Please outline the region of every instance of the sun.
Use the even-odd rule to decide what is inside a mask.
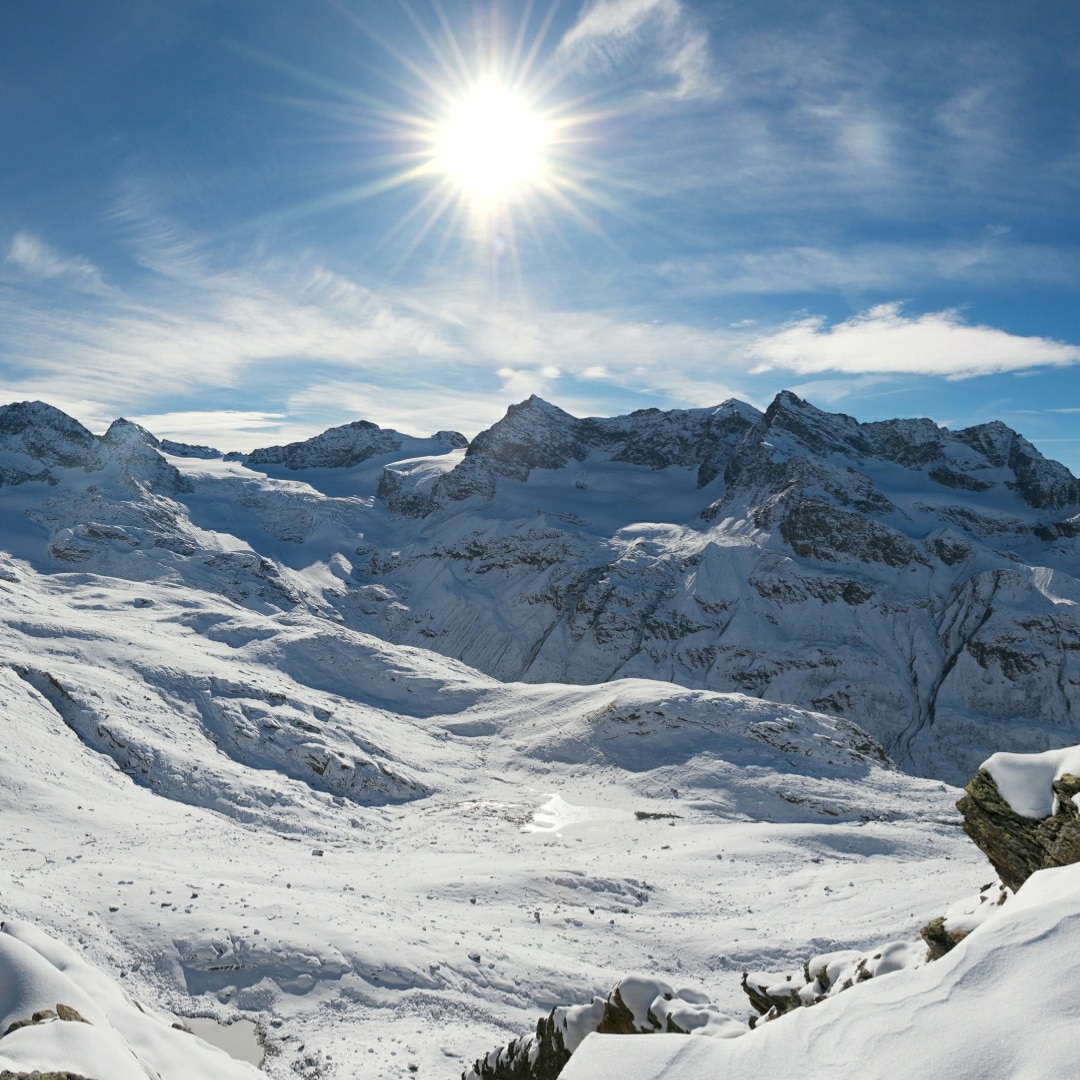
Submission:
[[[520,95],[494,81],[479,84],[452,105],[444,122],[436,131],[432,165],[478,208],[483,209],[511,201],[544,182],[546,170],[545,152],[552,141],[551,126]]]
[[[368,258],[393,250],[392,274],[417,257],[428,257],[441,269],[451,257],[480,262],[496,276],[513,274],[521,287],[523,258],[540,258],[551,266],[547,248],[556,242],[568,248],[577,229],[606,239],[600,220],[618,210],[612,187],[595,151],[613,112],[600,95],[578,84],[552,42],[552,28],[561,0],[527,0],[515,29],[502,20],[500,4],[492,0],[487,18],[479,11],[489,0],[477,0],[472,43],[459,38],[441,0],[431,0],[428,16],[413,10],[413,0],[398,0],[397,6],[412,28],[398,42],[341,5],[343,15],[376,46],[387,67],[365,61],[361,84],[330,82],[322,74],[288,67],[288,74],[313,84],[320,96],[289,102],[343,124],[342,137],[351,147],[341,160],[347,183],[297,208],[296,214],[317,213],[364,200],[381,200],[387,212],[381,234],[366,248]]]

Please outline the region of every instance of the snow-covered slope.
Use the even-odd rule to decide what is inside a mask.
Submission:
[[[919,421],[863,426],[783,395],[764,416],[745,405],[584,421],[531,398],[467,448],[448,433],[417,441],[358,423],[307,443],[243,457],[166,444],[125,420],[100,437],[42,403],[0,408],[0,851],[0,918],[33,923],[155,1010],[256,1018],[278,1052],[263,1066],[272,1077],[452,1075],[559,1003],[587,1000],[634,971],[706,992],[720,1011],[742,1017],[741,972],[786,970],[806,957],[907,937],[988,878],[983,858],[961,834],[948,779],[966,777],[987,753],[1075,741],[1076,481],[1001,427],[951,434]],[[0,1061],[25,1062],[9,1039],[103,1039],[50,1019],[0,1038]],[[921,780],[890,765],[878,742],[933,777]],[[139,1057],[165,1076],[183,1078],[170,1054]]]
[[[255,1080],[260,1074],[253,1066],[235,1060],[193,1035],[150,1013],[71,948],[48,937],[30,923],[8,920],[0,928],[0,1068],[28,1076],[31,1070],[76,1072],[120,1080],[178,1080],[213,1077],[217,1080]]]
[[[613,421],[575,421],[533,398],[475,441],[462,462],[438,481],[427,499],[412,504],[404,484],[383,484],[390,505],[423,516],[424,528],[388,562],[381,555],[353,570],[386,587],[401,605],[376,633],[438,649],[503,678],[584,681],[636,675],[758,695],[851,716],[872,731],[904,766],[959,781],[991,749],[1033,750],[1071,739],[1080,688],[1077,481],[999,423],[950,434],[925,420],[859,424],[783,394],[763,416],[734,402],[713,411],[634,416]]]
[[[1070,960],[1080,928],[1080,866],[1040,871],[1017,894],[945,957],[917,971],[882,976],[815,1008],[799,1010],[740,1039],[718,1039],[657,1035],[642,1040],[590,1034],[561,1073],[564,1080],[707,1080],[722,1076],[864,1077],[868,1080],[891,1080],[897,1076],[972,1078],[1007,1077],[1048,1078],[1073,1072],[1080,1047],[1080,974]]]
[[[862,945],[914,929],[979,883],[983,860],[956,827],[955,790],[884,765],[873,742],[847,721],[752,699],[633,680],[598,686],[504,685],[437,654],[381,642],[301,610],[274,614],[179,584],[131,582],[80,572],[43,573],[10,558],[0,568],[1,856],[0,918],[26,919],[74,948],[139,1001],[180,1014],[251,1015],[281,1052],[264,1066],[272,1076],[397,1076],[412,1062],[427,1075],[457,1075],[476,1054],[505,1041],[553,1004],[608,990],[617,977],[642,968],[703,989],[726,1010],[742,1014],[739,971],[789,967],[807,949]]]

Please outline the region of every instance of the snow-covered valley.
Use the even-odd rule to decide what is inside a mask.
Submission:
[[[0,738],[3,874],[0,916],[58,938],[149,1010],[256,1019],[271,1048],[263,1067],[270,1076],[454,1076],[557,1005],[586,1001],[634,971],[704,992],[721,1011],[745,1021],[741,973],[796,968],[810,955],[904,939],[994,876],[959,826],[958,788],[993,750],[1036,751],[1080,741],[1078,482],[1001,425],[955,436],[920,420],[861,426],[782,395],[770,418],[735,402],[712,410],[580,422],[533,398],[466,448],[452,432],[420,440],[357,425],[300,445],[237,458],[164,443],[122,420],[100,439],[45,405],[0,409]],[[170,1043],[139,1058],[165,1078],[208,1075]],[[0,1067],[44,1067],[4,1056],[18,1032],[0,1039]]]

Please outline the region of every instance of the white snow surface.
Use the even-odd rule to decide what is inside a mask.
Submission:
[[[337,628],[308,613],[262,613],[202,590],[77,573],[45,575],[10,557],[0,568],[0,800],[1,918],[33,922],[153,1011],[256,1020],[277,1051],[263,1066],[270,1077],[399,1076],[410,1063],[432,1076],[454,1075],[552,1009],[600,997],[635,970],[699,994],[720,1014],[745,1017],[740,971],[787,968],[809,955],[908,935],[980,883],[986,864],[957,828],[956,789],[883,765],[865,735],[847,721],[746,697],[628,679],[601,686],[504,685],[449,659]],[[84,1055],[83,1073],[92,1076],[95,1047],[68,1046],[71,1040],[102,1039],[54,1022],[0,1039],[0,1054],[55,1032],[58,1054]]]
[[[261,1074],[255,1067],[234,1060],[190,1033],[176,1029],[129,998],[115,982],[91,966],[81,955],[22,920],[7,920],[0,931],[0,1032],[6,1032],[11,1024],[45,1010],[56,1012],[58,1003],[75,1009],[86,1023],[51,1018],[19,1029],[0,1038],[0,1070],[66,1070],[118,1080],[205,1080],[208,1076],[225,1080],[252,1080]]]
[[[860,1077],[866,1080],[893,1080],[898,1076],[976,1080],[1001,1077],[1034,1079],[1073,1074],[1080,1047],[1080,970],[1071,960],[1080,926],[1080,865],[1040,871],[945,957],[918,969],[875,978],[813,1007],[792,1012],[742,1038],[726,1040],[657,1035],[642,1039],[589,1034],[562,1073],[563,1080],[711,1080],[726,1076]]]
[[[504,681],[594,683],[620,678],[656,679],[692,688],[731,691],[852,717],[906,770],[962,784],[992,751],[1037,752],[1080,739],[1080,482],[1000,423],[950,433],[923,419],[865,423],[821,411],[785,392],[764,415],[737,401],[710,408],[581,420],[533,397],[464,448],[451,432],[420,440],[358,421],[294,446],[266,448],[245,461],[158,453],[166,447],[136,425],[118,420],[100,440],[71,418],[40,402],[0,407],[0,537],[3,549],[45,573],[80,572],[203,590],[265,613],[302,610],[328,623],[441,653]]]
[[[1002,797],[1017,814],[1033,819],[1043,819],[1056,812],[1056,797],[1051,784],[1065,774],[1080,774],[1080,745],[1034,754],[1021,754],[997,752],[981,765],[993,778]]]

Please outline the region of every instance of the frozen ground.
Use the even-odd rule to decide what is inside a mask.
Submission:
[[[845,721],[753,699],[632,680],[600,686],[504,685],[448,659],[332,627],[311,615],[258,614],[207,592],[79,574],[41,575],[14,558],[2,568],[1,665],[0,917],[27,921],[62,941],[146,1006],[179,1014],[256,1019],[272,1047],[264,1069],[275,1077],[457,1076],[466,1063],[533,1025],[553,1004],[586,1001],[634,971],[700,989],[740,1019],[748,1013],[738,982],[743,970],[783,970],[816,953],[904,937],[994,876],[959,828],[955,788],[883,767],[865,737]],[[164,1079],[202,1074],[158,1068]]]

